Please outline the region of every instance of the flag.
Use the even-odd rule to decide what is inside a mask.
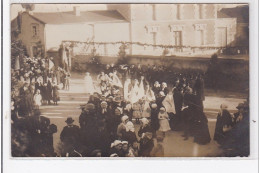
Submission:
[[[63,61],[67,66],[68,64],[68,58],[67,57],[65,48],[63,48],[62,57]]]
[[[53,61],[49,59],[49,70],[51,70],[54,66],[54,65]]]

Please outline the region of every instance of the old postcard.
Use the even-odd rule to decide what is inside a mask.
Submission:
[[[11,4],[11,123],[11,156],[15,158],[20,157],[237,157],[247,157],[251,155],[249,131],[250,127],[249,80],[249,4],[204,4],[200,3],[188,4],[75,4],[26,4]]]

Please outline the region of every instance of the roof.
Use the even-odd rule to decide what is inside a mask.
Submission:
[[[220,11],[219,10],[217,14],[218,18],[237,18],[237,23],[249,23],[249,6],[247,5],[241,5],[243,6],[239,6],[235,8],[222,8]]]
[[[64,12],[44,13],[34,13],[30,15],[37,20],[41,21],[42,23],[49,24],[59,24],[74,23],[103,22],[127,22],[126,20],[118,11],[114,10],[109,10],[111,11],[82,11],[80,12],[80,16],[76,16],[73,11],[68,12]]]

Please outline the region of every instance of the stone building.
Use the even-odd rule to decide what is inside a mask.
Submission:
[[[93,44],[86,44],[83,49],[77,51],[88,54],[95,48],[97,54],[106,56],[110,55],[113,56],[117,55],[120,44],[112,44],[116,42],[128,42],[127,54],[134,55],[151,55],[160,56],[167,48],[167,55],[172,55],[191,56],[202,53],[205,54],[211,54],[217,51],[216,47],[225,47],[234,41],[236,33],[236,18],[232,17],[228,18],[218,18],[218,4],[107,4],[107,10],[103,11],[80,11],[79,7],[74,7],[74,11],[68,12],[44,13],[38,13],[22,12],[17,18],[12,21],[12,36],[22,40],[27,47],[28,51],[31,56],[35,56],[35,52],[41,44],[44,53],[57,50],[62,42],[66,40],[84,42],[92,42]],[[94,44],[96,42],[102,42],[102,44]],[[74,51],[76,52],[77,46]]]

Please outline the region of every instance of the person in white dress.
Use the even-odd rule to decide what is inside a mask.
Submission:
[[[160,111],[158,115],[159,123],[160,126],[159,131],[164,132],[162,133],[166,134],[164,133],[168,131],[171,130],[169,123],[169,117],[167,113],[165,108],[163,106],[162,108],[161,106]]]
[[[91,94],[93,94],[95,91],[93,82],[92,77],[91,77],[89,72],[87,72],[85,78],[84,77],[85,85],[86,93]]]
[[[150,87],[149,85],[146,86],[146,90],[145,94],[146,92],[144,99],[144,103],[142,115],[143,118],[147,118],[151,117],[151,108],[149,104],[150,102],[155,101],[155,97],[154,93]]]
[[[123,86],[118,76],[116,71],[114,71],[112,79],[112,85],[115,86],[120,87],[118,88],[123,88]]]
[[[130,102],[133,104],[137,102],[138,101],[139,101],[138,93],[139,89],[139,84],[138,86],[139,83],[137,79],[135,79],[134,87],[133,87],[131,91]]]
[[[124,84],[124,97],[125,101],[129,101],[130,100],[130,96],[131,92],[130,94],[129,89],[130,86],[129,85],[131,84],[131,80],[129,79],[127,79]]]
[[[35,95],[34,96],[34,100],[35,104],[39,109],[39,106],[43,105],[42,104],[42,97],[40,93],[40,91],[38,88]]]
[[[165,108],[167,113],[171,113],[176,114],[175,106],[174,101],[173,95],[171,91],[170,93],[168,93],[162,103]]]
[[[141,76],[141,80],[139,85],[138,96],[139,99],[143,99],[143,98],[145,95],[144,85],[143,80],[144,80],[144,76]]]

